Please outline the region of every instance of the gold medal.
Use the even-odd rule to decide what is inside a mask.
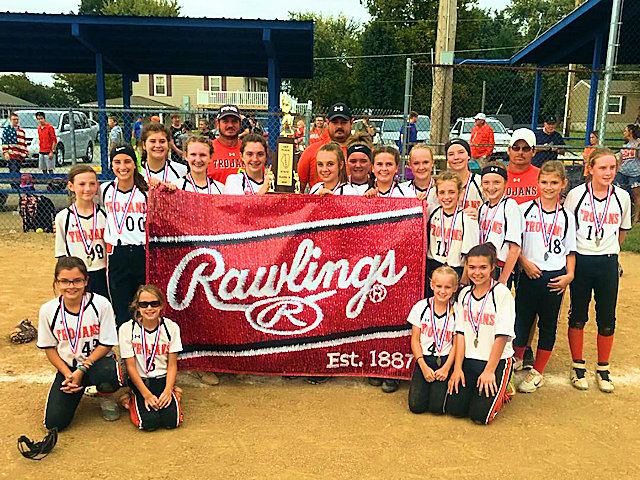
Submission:
[[[92,260],[91,256],[87,256],[86,261],[87,266],[90,267],[92,264]]]
[[[478,338],[476,335],[476,338],[474,340],[474,347],[477,348],[478,348]]]
[[[439,356],[437,356],[436,363],[438,367],[441,367],[442,363],[441,357]]]
[[[596,237],[595,241],[596,247],[599,247],[601,242],[601,239],[597,237]]]

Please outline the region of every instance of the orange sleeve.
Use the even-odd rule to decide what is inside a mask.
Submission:
[[[310,176],[310,166],[312,154],[310,149],[306,149],[303,153],[300,158],[297,166],[301,192],[303,192],[305,187],[309,184]]]
[[[489,153],[488,156],[489,156],[493,153],[495,146],[494,132],[493,132],[492,128],[489,127],[488,132],[488,141],[485,143],[491,144],[491,146],[487,148]]]

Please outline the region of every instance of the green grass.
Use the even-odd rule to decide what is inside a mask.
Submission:
[[[623,251],[635,253],[640,253],[640,223],[636,223],[630,231],[628,231],[625,240],[621,246],[621,250]]]

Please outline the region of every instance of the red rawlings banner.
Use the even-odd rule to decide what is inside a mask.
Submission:
[[[337,196],[283,195],[249,196],[204,195],[185,192],[160,192],[155,190],[150,194],[148,224],[148,280],[166,292],[168,304],[165,315],[180,324],[184,352],[179,356],[180,368],[226,372],[281,375],[356,376],[376,376],[388,378],[409,378],[413,365],[410,349],[410,326],[406,319],[412,306],[423,296],[425,247],[423,206],[418,200]]]

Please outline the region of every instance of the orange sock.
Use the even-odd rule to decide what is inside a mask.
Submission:
[[[538,348],[536,352],[535,362],[533,368],[541,374],[543,374],[547,364],[552,352],[551,350],[546,350]]]
[[[597,336],[597,341],[598,363],[601,364],[608,364],[609,362],[614,339],[614,335],[607,336],[603,336],[599,334]]]
[[[568,335],[569,345],[573,361],[574,360],[584,360],[583,355],[583,347],[584,329],[576,329],[569,327],[568,330]]]

